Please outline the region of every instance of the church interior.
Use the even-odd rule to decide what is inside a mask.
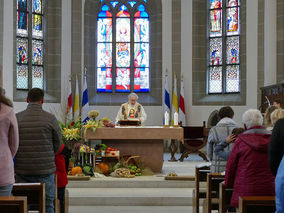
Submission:
[[[95,212],[115,213],[128,212],[192,212],[197,213],[222,212],[284,212],[284,185],[281,181],[281,169],[284,152],[282,124],[284,101],[284,0],[0,0],[0,147],[0,168],[5,168],[0,174],[0,212],[80,213]],[[56,163],[63,163],[64,181],[62,186],[60,170]],[[6,115],[8,110],[12,114],[8,121]],[[259,171],[259,164],[266,168]],[[63,156],[63,146],[67,154]]]

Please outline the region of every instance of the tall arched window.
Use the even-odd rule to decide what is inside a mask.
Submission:
[[[150,52],[149,17],[147,10],[148,5],[147,0],[138,0],[134,1],[122,0],[118,1],[104,0],[100,0],[100,11],[97,18],[97,61],[97,77],[96,81],[97,92],[150,92]]]
[[[39,88],[43,88],[44,83],[43,78],[44,74],[43,59],[44,45],[43,18],[44,20],[43,6],[44,0],[17,0],[17,25],[16,36],[17,34],[16,43],[16,88],[19,89],[28,89],[36,87]]]
[[[208,93],[236,93],[240,92],[240,0],[208,0],[208,70]]]

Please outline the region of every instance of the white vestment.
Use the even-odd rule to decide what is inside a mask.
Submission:
[[[137,120],[141,121],[142,124],[146,121],[147,117],[147,116],[143,107],[141,104],[137,103],[134,105],[128,104],[130,103],[124,103],[126,104],[122,104],[117,114],[116,121],[116,123],[117,125],[120,120]]]

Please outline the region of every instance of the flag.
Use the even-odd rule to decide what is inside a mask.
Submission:
[[[166,73],[165,78],[165,87],[164,102],[164,113],[167,111],[170,115],[170,98],[169,87],[168,80],[168,76]]]
[[[74,115],[73,116],[74,122],[77,122],[79,119],[80,114],[79,109],[79,94],[78,79],[76,74],[76,83],[75,81],[76,87],[75,93],[74,106],[73,111]]]
[[[71,87],[72,89],[71,82],[71,78],[69,81],[68,92],[67,101],[67,105],[66,114],[65,123],[67,123],[72,120],[72,92]]]
[[[184,83],[182,78],[181,83],[180,94],[179,109],[179,122],[183,125],[181,126],[186,126],[185,108],[184,97]]]
[[[81,114],[82,118],[82,121],[85,122],[90,119],[88,118],[89,106],[88,95],[87,78],[85,74],[84,81],[83,89],[82,98],[82,110]]]
[[[178,114],[178,107],[179,109],[178,103],[177,88],[177,80],[175,72],[174,74],[174,82],[173,95],[172,100],[173,98],[172,105],[172,111],[171,115],[172,119],[171,120],[171,124],[174,125],[174,115],[176,111]]]

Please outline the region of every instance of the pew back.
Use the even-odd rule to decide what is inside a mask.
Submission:
[[[217,208],[217,211],[219,207],[219,203],[218,201],[214,202],[214,208],[212,204],[212,199],[217,197],[218,199],[219,191],[219,184],[225,180],[225,176],[220,173],[210,173],[208,174],[207,175],[207,184],[206,201],[206,208],[205,212],[211,212],[212,209],[216,210]],[[218,195],[214,197],[212,193],[216,194]]]
[[[9,197],[0,197],[0,208],[1,212],[18,213],[27,213],[27,198],[25,197],[15,197],[11,196]]]
[[[219,193],[219,213],[223,213],[227,212],[228,209],[231,208],[230,204],[233,192],[233,189],[231,188],[226,188],[225,185],[224,181],[220,183],[219,188],[220,186]],[[232,210],[229,211],[232,212]]]
[[[26,196],[27,198],[27,203],[29,207],[29,210],[36,210],[40,212],[38,213],[45,213],[45,184],[43,183],[16,183],[13,185],[13,189],[12,192],[13,196]]]
[[[259,213],[274,213],[276,209],[275,206],[275,197],[273,196],[245,196],[239,198],[239,212],[242,213],[258,212]]]
[[[195,171],[195,212],[198,213],[199,213],[199,210],[200,198],[204,198],[206,197],[206,193],[201,193],[200,190],[200,183],[202,182],[206,182],[207,180],[207,174],[210,173],[210,164],[204,164],[196,166]]]

